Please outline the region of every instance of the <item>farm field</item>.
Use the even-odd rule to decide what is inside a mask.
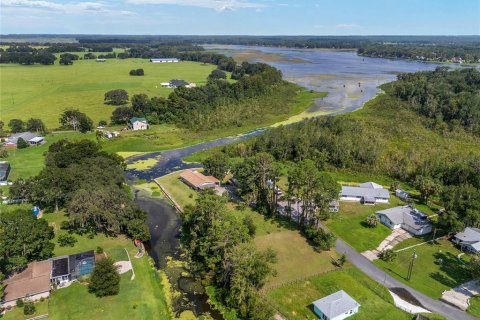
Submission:
[[[105,92],[114,89],[125,89],[130,95],[144,93],[150,96],[167,96],[173,89],[160,87],[160,82],[167,82],[172,79],[182,79],[188,82],[194,82],[200,85],[206,83],[207,77],[217,66],[193,62],[167,63],[151,63],[146,59],[110,59],[102,63],[91,60],[77,60],[70,66],[54,65],[50,66],[34,65],[26,66],[14,64],[0,64],[0,103],[2,107],[1,119],[6,123],[13,118],[19,118],[26,121],[30,117],[42,119],[48,128],[55,128],[59,127],[58,117],[67,108],[77,108],[91,117],[95,124],[100,120],[110,121],[110,116],[115,107],[103,104]],[[146,76],[129,76],[129,70],[143,68]]]
[[[292,320],[319,319],[313,311],[312,302],[342,289],[361,305],[358,313],[351,318],[353,319],[364,320],[383,319],[392,319],[404,320],[411,319],[412,316],[396,308],[392,303],[392,298],[386,289],[376,283],[356,268],[348,267],[347,268],[329,272],[325,274],[313,277],[274,289],[267,291],[266,296],[281,313],[285,317]]]

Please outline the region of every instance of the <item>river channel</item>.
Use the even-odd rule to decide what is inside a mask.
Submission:
[[[408,61],[361,57],[350,51],[318,50],[305,50],[282,48],[236,46],[217,46],[211,45],[206,47],[234,57],[243,56],[249,61],[259,61],[271,64],[282,71],[285,79],[318,92],[328,92],[328,96],[317,100],[307,112],[315,115],[336,114],[354,111],[380,92],[379,85],[395,80],[397,74],[403,72],[414,72],[424,70],[433,70],[438,64]],[[183,260],[179,238],[181,218],[174,208],[164,201],[150,198],[140,191],[136,195],[136,203],[148,213],[148,224],[153,238],[147,246],[149,253],[161,269],[169,269],[167,259]],[[183,163],[182,158],[196,152],[250,138],[262,133],[265,129],[261,128],[241,135],[223,138],[180,149],[150,153],[127,158],[128,163],[152,158],[159,159],[155,166],[143,171],[131,169],[126,171],[127,182],[132,185],[141,178],[148,181],[178,170],[201,166],[194,163]],[[171,268],[171,273],[167,271],[172,287],[183,295],[173,304],[177,314],[188,309],[196,315],[210,313],[216,319],[223,319],[220,315],[210,309],[203,288],[190,276],[185,275],[187,270],[180,268]]]

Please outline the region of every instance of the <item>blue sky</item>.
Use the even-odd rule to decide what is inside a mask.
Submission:
[[[191,35],[222,34],[263,35],[480,35],[480,0],[301,0],[295,1],[277,0],[89,0],[0,0],[1,33],[112,34],[187,34]]]

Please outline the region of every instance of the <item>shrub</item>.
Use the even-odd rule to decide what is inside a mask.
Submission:
[[[24,315],[31,315],[35,313],[36,309],[36,308],[33,302],[31,301],[26,301],[24,305]]]
[[[29,146],[29,144],[22,138],[18,138],[17,143],[17,148],[20,149],[28,148]]]
[[[104,249],[102,247],[98,246],[96,250],[96,253],[99,254],[100,254],[104,253]]]
[[[16,306],[19,308],[23,308],[24,306],[24,301],[22,299],[18,299],[16,302]]]
[[[91,281],[88,286],[88,292],[93,293],[98,297],[102,297],[106,296],[117,295],[119,292],[120,275],[119,274],[113,260],[110,258],[104,258],[97,262],[91,277]]]
[[[313,225],[309,225],[305,227],[304,232],[306,238],[312,242],[313,246],[319,250],[328,250],[334,245],[336,238],[334,235],[324,230]]]
[[[69,234],[64,233],[59,235],[57,240],[61,248],[62,247],[68,246],[73,247],[77,241],[76,238]]]
[[[384,261],[389,262],[391,262],[395,260],[397,256],[397,253],[391,249],[386,249],[379,254],[379,258]]]
[[[378,225],[380,221],[376,214],[371,214],[366,218],[365,222],[368,227],[374,228]]]
[[[98,126],[106,126],[107,125],[107,121],[103,120],[101,120],[98,122]]]
[[[256,226],[254,222],[252,217],[249,215],[248,215],[244,217],[243,221],[248,230],[248,234],[252,237],[256,234]]]
[[[134,69],[130,70],[129,74],[132,76],[143,76],[144,74],[144,70],[142,69]]]

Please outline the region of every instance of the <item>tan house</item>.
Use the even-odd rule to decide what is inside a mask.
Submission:
[[[196,190],[203,190],[209,188],[215,188],[216,186],[220,186],[220,181],[212,176],[206,176],[201,173],[195,169],[187,169],[180,174],[180,179],[185,183],[191,187]]]
[[[6,308],[15,306],[17,300],[27,298],[33,301],[48,297],[50,294],[51,285],[50,278],[52,270],[52,261],[48,260],[42,261],[29,263],[26,269],[10,277],[3,282],[5,286],[4,291],[4,296],[1,302],[1,306]]]

